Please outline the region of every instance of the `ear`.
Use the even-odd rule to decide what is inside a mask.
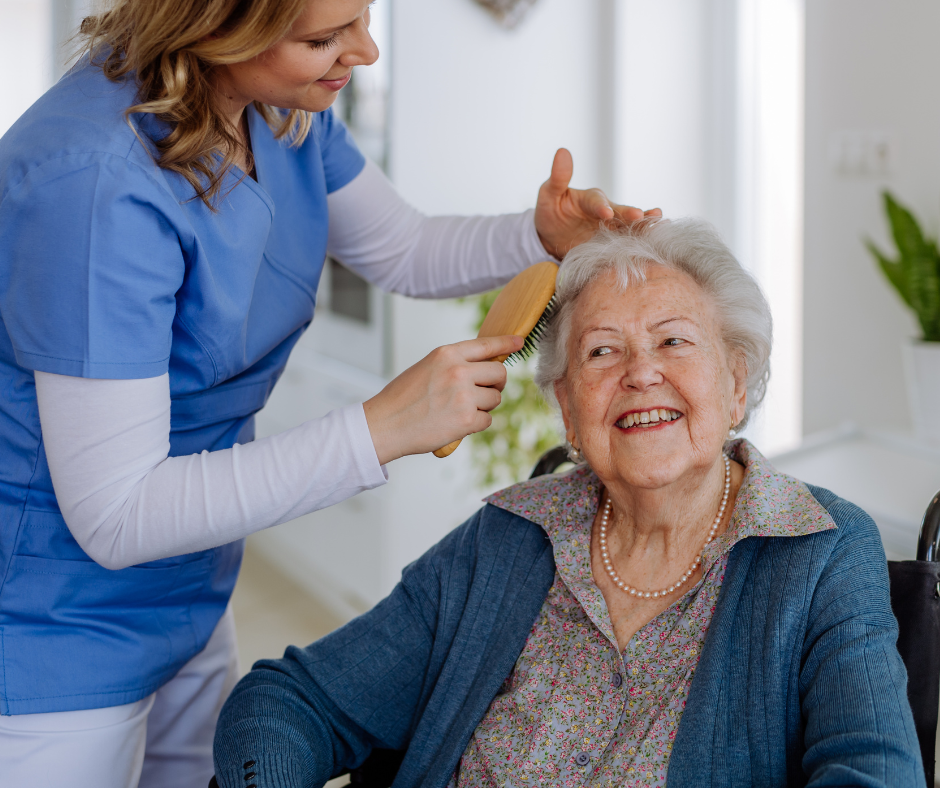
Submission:
[[[564,379],[554,382],[554,390],[556,398],[559,404],[566,433],[566,437],[570,442],[574,434],[571,424],[567,386]]]
[[[745,413],[747,401],[747,382],[748,370],[746,361],[743,354],[738,353],[736,359],[733,371],[734,383],[734,389],[732,397],[731,414],[735,425],[739,423],[743,418]]]

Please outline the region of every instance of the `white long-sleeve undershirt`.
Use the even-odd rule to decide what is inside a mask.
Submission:
[[[337,410],[275,436],[226,450],[169,458],[170,400],[168,375],[138,380],[97,380],[35,372],[36,388],[45,451],[58,503],[69,530],[89,557],[111,570],[218,546],[339,502],[387,481],[385,469],[379,465],[361,404]],[[329,250],[336,258],[383,289],[416,297],[440,297],[469,294],[499,286],[525,267],[548,258],[535,230],[532,213],[492,217],[425,217],[403,201],[378,168],[370,163],[353,182],[329,196]]]
[[[552,258],[545,250],[535,229],[534,210],[501,216],[427,217],[403,200],[377,165],[369,161],[360,175],[348,186],[330,195],[328,249],[331,255],[381,289],[417,298],[446,298],[487,291],[500,286],[529,265]]]
[[[168,457],[170,422],[169,376],[131,380],[87,379],[36,372],[36,384],[45,449],[60,510],[73,536],[92,558],[109,570],[215,547],[328,506],[384,483],[388,478],[377,460],[361,404],[340,409],[280,434],[228,449],[179,457]]]

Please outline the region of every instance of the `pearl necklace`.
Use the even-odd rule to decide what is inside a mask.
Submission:
[[[627,584],[619,577],[613,567],[607,545],[607,528],[612,509],[612,503],[609,495],[605,505],[601,520],[599,538],[601,554],[605,569],[613,582],[624,592],[636,597],[645,599],[665,597],[681,587],[692,575],[701,563],[705,547],[713,541],[724,514],[729,496],[731,475],[729,458],[724,455],[725,473],[724,491],[720,506],[704,546],[703,551],[677,582],[665,589],[657,591],[643,591]]]

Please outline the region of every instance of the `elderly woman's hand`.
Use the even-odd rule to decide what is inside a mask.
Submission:
[[[573,160],[570,152],[563,148],[558,150],[555,156],[550,177],[540,188],[535,213],[536,228],[543,245],[547,251],[559,260],[572,248],[590,239],[596,232],[601,222],[617,220],[627,223],[632,223],[647,217],[663,215],[659,209],[644,211],[638,208],[614,204],[600,189],[580,190],[568,188],[573,172]]]

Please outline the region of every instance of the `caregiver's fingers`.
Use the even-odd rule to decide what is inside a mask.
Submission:
[[[470,340],[437,348],[393,380],[380,392],[364,404],[363,408],[377,458],[382,465],[403,456],[433,451],[488,427],[490,419],[486,412],[499,404],[501,391],[506,381],[506,368],[501,364],[487,359],[516,352],[524,345],[521,337],[502,336]]]
[[[631,224],[641,220],[652,215],[649,211],[645,212],[641,209],[633,206],[619,205],[614,205],[613,209],[618,220],[626,224]],[[658,211],[657,208],[652,210]]]
[[[564,148],[559,148],[555,155],[549,179],[545,182],[545,187],[555,194],[563,194],[568,188],[573,175],[574,167],[573,158],[570,152]]]
[[[493,388],[478,388],[476,391],[476,405],[478,410],[485,412],[493,411],[501,402],[501,392]]]
[[[525,341],[521,337],[507,335],[495,337],[483,337],[456,343],[450,347],[460,354],[464,360],[472,362],[485,361],[496,357],[513,353],[521,349]]]
[[[569,189],[568,195],[575,213],[583,219],[588,219],[594,221],[608,221],[614,219],[616,214],[611,202],[602,190],[595,188],[584,190]]]

